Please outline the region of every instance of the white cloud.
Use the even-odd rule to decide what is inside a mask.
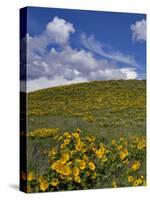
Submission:
[[[89,73],[89,77],[75,77],[71,80],[65,79],[66,78],[62,75],[55,75],[53,78],[49,79],[45,77],[41,77],[36,79],[30,80],[28,80],[27,85],[27,91],[29,92],[41,89],[57,86],[83,82],[87,82],[91,80],[113,80],[125,79],[125,80],[129,79],[133,79],[137,78],[137,74],[135,71],[135,69],[125,68],[121,68],[123,69],[106,69],[102,70],[100,69],[96,71],[92,71]],[[21,84],[25,84],[24,81],[21,81]],[[24,91],[23,89],[22,91]]]
[[[89,50],[79,49],[73,49],[69,44],[70,33],[76,32],[75,31],[72,24],[62,19],[55,17],[52,22],[49,22],[44,31],[40,35],[32,37],[28,34],[27,35],[27,91],[31,91],[44,88],[73,83],[82,82],[93,80],[100,80],[123,79],[132,79],[137,78],[137,74],[135,68],[128,67],[120,68],[117,63],[117,61],[123,61],[127,63],[133,64],[134,60],[118,52],[113,55],[105,55],[105,59],[100,59],[95,57],[94,54],[100,50],[104,55],[105,53],[100,46],[100,44],[92,38],[87,38],[87,46]],[[58,43],[60,48],[56,49],[53,45],[54,43]],[[114,56],[117,59],[114,62]],[[109,56],[109,60],[107,59]]]
[[[69,22],[67,22],[63,19],[56,17],[52,20],[52,21],[48,23],[45,29],[40,35],[32,37],[29,34],[29,33],[26,35],[27,39],[28,50],[29,49],[32,51],[36,50],[35,51],[41,54],[44,54],[46,50],[46,48],[49,44],[53,44],[53,43],[61,45],[66,45],[68,42],[71,34],[75,32],[75,30],[73,26],[74,25]]]
[[[138,41],[146,41],[146,21],[147,20],[143,19],[140,21],[134,22],[136,23],[131,25],[132,35],[133,40]]]
[[[91,51],[92,51],[97,54],[107,58],[115,60],[122,63],[128,64],[132,66],[137,66],[137,64],[133,56],[127,55],[124,54],[118,51],[109,51],[109,48],[107,51],[103,49],[106,47],[99,42],[100,41],[95,40],[94,36],[92,36],[92,35],[88,37],[84,34],[81,35],[81,40],[84,46]]]
[[[45,77],[50,80],[54,77],[61,76],[63,76],[66,81],[71,81],[75,79],[80,77],[81,78],[89,80],[100,79],[104,80],[105,79],[119,79],[123,78],[126,79],[126,71],[122,71],[118,69],[117,65],[106,60],[101,60],[94,58],[93,54],[82,49],[80,50],[73,49],[69,46],[67,46],[60,52],[53,48],[46,54],[41,58],[37,57],[34,55],[28,57],[28,78],[32,80],[32,79],[36,79],[42,77],[40,76]],[[128,69],[133,72],[133,69]]]
[[[63,44],[67,43],[68,39],[69,41],[70,34],[75,32],[75,30],[73,26],[74,25],[70,23],[65,21],[64,19],[61,19],[57,17],[55,17],[52,22],[49,22],[46,27],[46,31],[49,36],[51,37],[54,42],[59,44]]]
[[[121,72],[125,74],[126,74],[126,79],[136,79],[138,77],[137,74],[137,73],[134,68],[123,68],[119,70],[121,71]]]
[[[133,69],[131,68],[123,68],[119,69],[106,69],[102,70],[100,69],[95,72],[91,72],[91,79],[96,80],[98,79],[103,80],[113,80],[111,79],[115,80],[124,79],[126,80],[129,79],[133,79],[137,78],[137,74],[134,68]]]
[[[27,83],[27,91],[29,92],[41,89],[57,86],[64,85],[66,85],[76,83],[85,82],[88,80],[81,78],[76,78],[71,81],[69,81],[63,78],[65,77],[62,76],[54,76],[56,77],[52,77],[54,78],[50,80],[44,77],[41,77],[37,79],[31,80],[30,79]]]

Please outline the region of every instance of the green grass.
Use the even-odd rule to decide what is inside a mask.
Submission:
[[[72,84],[71,85],[55,87],[32,92],[28,94],[28,132],[38,128],[59,128],[62,133],[66,131],[72,132],[77,128],[81,129],[85,135],[92,134],[98,137],[102,137],[108,140],[116,139],[122,136],[128,137],[129,135],[133,135],[137,136],[146,134],[146,81],[142,80],[120,80],[116,81],[95,81],[86,83]],[[36,173],[42,173],[48,165],[46,155],[41,154],[42,151],[49,148],[56,143],[50,138],[38,138],[32,139],[28,138],[28,159],[29,169],[35,169],[39,171]]]

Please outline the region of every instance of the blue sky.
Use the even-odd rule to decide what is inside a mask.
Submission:
[[[58,85],[95,80],[126,79],[146,79],[146,15],[142,14],[121,13],[93,11],[70,10],[66,9],[57,9],[45,8],[29,7],[27,14],[27,37],[28,43],[27,47],[28,53],[28,90],[30,91]]]

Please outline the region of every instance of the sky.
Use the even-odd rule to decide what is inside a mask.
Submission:
[[[27,32],[21,39],[21,49],[24,49],[24,42],[27,41],[27,90],[28,92],[50,87],[75,83],[97,80],[140,79],[146,79],[146,15],[142,14],[121,13],[109,12],[60,9],[45,8],[29,7],[27,10]],[[21,84],[25,83],[22,69]]]

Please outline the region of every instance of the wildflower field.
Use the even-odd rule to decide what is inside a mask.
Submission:
[[[29,93],[27,97],[28,99],[28,108],[27,112],[28,122],[27,143],[27,160],[28,168],[27,173],[22,171],[21,176],[22,180],[27,181],[27,192],[65,191],[66,190],[88,189],[99,188],[121,187],[132,186],[141,186],[146,185],[146,82],[143,80],[120,80],[116,81],[96,81],[49,88]]]

